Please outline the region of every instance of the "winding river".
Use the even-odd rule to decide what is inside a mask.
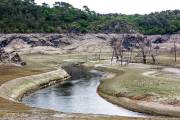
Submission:
[[[96,91],[103,73],[98,71],[92,70],[91,73],[93,73],[92,77],[88,78],[83,78],[75,80],[70,80],[66,81],[62,84],[58,84],[35,92],[23,98],[22,102],[26,104],[31,106],[36,107],[51,109],[63,112],[72,113],[87,113],[98,114],[115,115],[126,116],[137,117],[141,117],[146,115],[140,113],[134,112],[131,111],[121,107],[119,107],[108,102],[99,96]]]

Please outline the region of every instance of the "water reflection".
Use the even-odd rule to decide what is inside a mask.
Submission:
[[[89,79],[85,79],[71,80],[67,81],[62,84],[60,84],[43,89],[36,92],[24,98],[23,97],[23,102],[26,104],[36,107],[38,107],[52,109],[64,112],[77,113],[84,113],[105,114],[111,115],[132,116],[145,116],[142,114],[130,111],[112,104],[106,101],[99,96],[96,91],[99,84],[99,81],[102,74],[101,72],[97,72],[97,74]]]

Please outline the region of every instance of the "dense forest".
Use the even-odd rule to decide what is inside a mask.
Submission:
[[[67,3],[63,2],[55,2],[52,8],[48,4],[44,3],[42,5],[38,5],[32,0],[1,0],[0,5],[0,33],[24,33],[41,32],[50,33],[54,32],[61,33],[71,32],[76,33],[96,33],[100,32],[107,33],[125,33],[139,32],[145,34],[165,34],[176,33],[180,31],[180,10],[176,10],[170,11],[170,10],[159,12],[157,12],[145,15],[141,15],[135,14],[136,15],[113,14],[100,14],[93,11],[88,8],[88,6],[84,6],[82,10],[75,8],[71,5]]]

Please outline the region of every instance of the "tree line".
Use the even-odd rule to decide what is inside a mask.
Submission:
[[[139,32],[143,34],[168,34],[175,33],[179,32],[180,28],[180,10],[171,10],[153,13],[145,15],[141,15],[135,14],[136,15],[113,14],[100,14],[93,11],[88,8],[88,6],[84,6],[83,9],[79,9],[72,6],[71,4],[63,2],[55,2],[52,8],[48,4],[44,3],[42,5],[38,5],[32,0],[1,0],[0,5],[0,33],[29,33],[36,32],[55,33],[53,32],[62,33],[100,33],[130,33]]]

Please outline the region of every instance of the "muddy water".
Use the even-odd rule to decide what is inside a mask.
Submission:
[[[95,74],[90,78],[83,78],[75,80],[71,80],[67,81],[62,84],[60,84],[43,89],[36,92],[28,96],[23,98],[23,103],[35,107],[46,108],[64,112],[73,113],[83,113],[102,114],[113,115],[130,116],[134,116],[138,117],[145,116],[144,114],[139,113],[130,111],[112,104],[106,101],[99,96],[96,91],[98,86],[99,85],[102,74],[101,72],[95,71],[96,74]],[[90,71],[93,72],[95,72],[94,71]]]

